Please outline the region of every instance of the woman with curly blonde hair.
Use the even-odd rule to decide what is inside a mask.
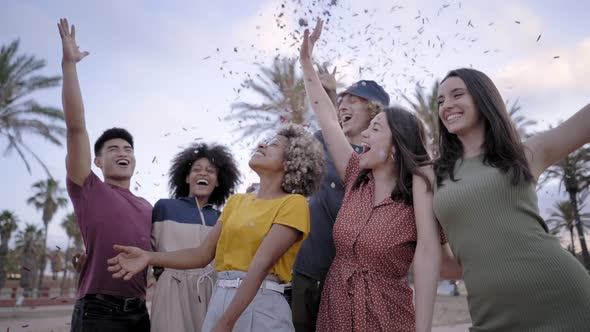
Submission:
[[[178,269],[187,269],[204,267],[215,258],[218,281],[203,326],[203,331],[294,331],[289,305],[283,296],[284,284],[291,280],[291,270],[301,243],[310,230],[309,211],[306,198],[318,188],[324,168],[323,150],[319,142],[299,125],[289,125],[280,129],[274,137],[265,143],[259,144],[248,164],[260,176],[260,188],[257,194],[237,194],[230,197],[216,225],[199,247],[170,252],[149,252],[134,247],[114,246],[120,254],[109,260],[109,271],[113,272],[113,277],[128,280],[149,265]]]

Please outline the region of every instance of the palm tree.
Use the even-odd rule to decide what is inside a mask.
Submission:
[[[52,275],[52,280],[57,280],[58,276],[58,273],[65,269],[64,258],[64,254],[61,250],[57,249],[55,249],[50,251],[50,263]]]
[[[238,130],[242,131],[242,135],[239,139],[251,136],[257,137],[268,130],[274,129],[286,122],[307,125],[312,124],[311,115],[307,102],[303,78],[298,72],[297,58],[275,58],[272,67],[259,66],[262,75],[256,73],[256,79],[249,78],[241,85],[252,90],[263,98],[263,102],[259,104],[244,102],[237,102],[232,105],[232,111],[239,111],[226,117],[226,121],[238,121]]]
[[[519,111],[523,108],[519,105],[519,101],[517,98],[514,103],[509,107],[509,100],[506,100],[506,105],[509,114],[511,118],[521,137],[524,139],[528,138],[534,134],[528,131],[528,127],[536,125],[537,121],[528,118],[523,115],[519,114]]]
[[[438,89],[440,84],[439,80],[435,80],[434,84],[428,93],[425,92],[425,88],[418,83],[416,85],[412,98],[411,98],[402,93],[402,98],[408,103],[418,118],[420,118],[424,124],[427,136],[427,143],[433,159],[439,158],[439,145],[438,100]]]
[[[65,216],[61,224],[62,228],[66,231],[66,234],[68,238],[68,242],[67,247],[65,254],[65,267],[63,271],[62,281],[61,288],[61,294],[63,295],[66,287],[67,273],[71,258],[72,251],[70,245],[73,238],[76,250],[80,250],[82,245],[82,240],[78,224],[74,213],[70,213]]]
[[[575,215],[573,207],[569,200],[555,202],[554,207],[549,210],[550,216],[547,220],[547,224],[551,226],[550,230],[552,234],[559,234],[559,237],[562,237],[565,230],[569,231],[571,243],[569,247],[570,251],[575,255],[574,227],[575,223]],[[590,228],[590,213],[584,213],[580,212],[585,208],[582,203],[585,198],[581,198],[578,207],[578,212],[585,231]]]
[[[59,109],[40,105],[32,99],[26,99],[30,94],[36,91],[48,88],[57,87],[62,77],[56,76],[48,77],[38,74],[38,71],[44,68],[46,64],[44,60],[38,59],[33,56],[18,54],[19,40],[16,40],[0,48],[0,139],[5,138],[7,142],[5,153],[15,150],[22,160],[30,174],[31,170],[26,154],[30,154],[45,170],[49,174],[47,167],[37,155],[23,140],[23,136],[30,134],[41,137],[58,146],[62,146],[62,139],[65,135],[65,130],[63,126],[64,118],[63,112]]]
[[[27,203],[33,205],[38,210],[42,210],[42,218],[45,230],[44,235],[43,248],[46,249],[48,225],[59,208],[67,206],[68,200],[64,195],[64,189],[60,187],[59,182],[52,178],[50,178],[44,181],[39,181],[33,184],[32,187],[35,192],[27,201]],[[43,285],[43,276],[46,265],[46,255],[43,253],[41,262],[38,288],[41,289]]]
[[[18,226],[19,219],[13,211],[5,210],[0,214],[0,289],[5,287],[7,273],[6,275],[7,256],[9,252],[8,243],[14,231],[17,230]]]
[[[20,256],[21,270],[21,275],[20,286],[25,289],[25,296],[28,296],[32,290],[36,279],[38,267],[39,256],[44,254],[43,240],[44,238],[43,230],[32,224],[27,224],[24,230],[19,231],[16,238],[16,248]]]
[[[574,226],[578,232],[580,244],[582,251],[582,256],[585,267],[590,271],[590,257],[587,246],[583,226],[579,212],[581,210],[578,204],[580,197],[584,197],[586,192],[590,187],[590,145],[585,145],[558,162],[547,169],[539,183],[540,186],[551,179],[559,179],[561,189],[562,184],[569,197],[569,201],[572,206],[575,221]]]

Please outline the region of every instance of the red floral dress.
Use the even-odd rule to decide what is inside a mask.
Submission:
[[[323,291],[316,331],[415,331],[415,312],[413,302],[413,293],[406,279],[415,251],[417,236],[413,207],[404,203],[393,201],[390,197],[373,207],[375,183],[372,178],[358,189],[352,187],[360,171],[358,154],[353,153],[347,166],[345,177],[346,193],[334,227],[333,234],[336,250],[336,255],[329,271]]]

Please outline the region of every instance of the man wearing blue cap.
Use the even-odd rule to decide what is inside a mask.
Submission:
[[[326,167],[325,174],[318,191],[308,199],[311,219],[311,231],[306,239],[302,244],[293,268],[292,291],[292,305],[293,322],[297,332],[310,331],[315,331],[317,318],[324,281],[335,255],[335,249],[332,234],[332,229],[343,200],[345,190],[331,158],[321,132],[317,131],[314,136],[323,144],[326,158]],[[361,133],[367,129],[372,118],[389,105],[389,96],[381,86],[374,81],[368,80],[362,80],[349,87],[337,96],[338,114],[343,131],[356,153],[362,152],[361,141]],[[336,88],[332,73],[332,77],[326,78],[326,73],[319,73],[325,88],[334,92]]]

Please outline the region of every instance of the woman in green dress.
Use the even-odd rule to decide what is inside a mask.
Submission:
[[[522,142],[508,115],[502,97],[489,77],[474,69],[458,69],[450,72],[441,83],[438,94],[441,157],[434,164],[436,183],[433,202],[435,215],[443,226],[456,259],[455,264],[445,264],[444,275],[450,276],[454,266],[456,276],[462,273],[467,288],[469,309],[473,323],[472,331],[590,331],[590,276],[577,259],[561,247],[558,239],[548,233],[547,226],[539,214],[535,184],[545,169],[590,141],[590,104],[584,107],[561,125]]]

